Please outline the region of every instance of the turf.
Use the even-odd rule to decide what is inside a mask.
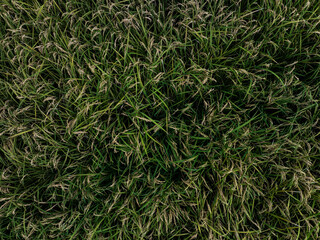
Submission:
[[[233,0],[179,0],[132,0],[67,1],[57,0],[0,0],[0,239],[320,239],[320,227],[320,0],[261,0],[257,1]]]

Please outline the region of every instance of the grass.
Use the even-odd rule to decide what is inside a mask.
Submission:
[[[192,1],[110,0],[88,1],[34,0],[0,0],[0,239],[320,239],[320,233],[320,83],[320,2],[316,0],[270,0],[248,1],[242,0]]]

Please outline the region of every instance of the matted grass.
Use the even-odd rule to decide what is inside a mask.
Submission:
[[[320,110],[320,0],[270,0],[248,1],[242,0],[194,1],[82,0],[53,0],[35,1],[0,0],[0,239],[320,239]]]

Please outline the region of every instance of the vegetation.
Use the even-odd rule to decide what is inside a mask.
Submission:
[[[261,0],[257,1],[235,0],[162,0],[88,0],[84,1],[68,0],[0,0],[0,239],[320,239],[320,233],[320,80],[320,0]]]

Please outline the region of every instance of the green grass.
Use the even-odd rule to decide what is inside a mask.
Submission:
[[[261,0],[257,1],[235,0],[179,0],[133,0],[66,1],[58,0],[0,0],[0,239],[248,239],[320,239],[320,0]]]

